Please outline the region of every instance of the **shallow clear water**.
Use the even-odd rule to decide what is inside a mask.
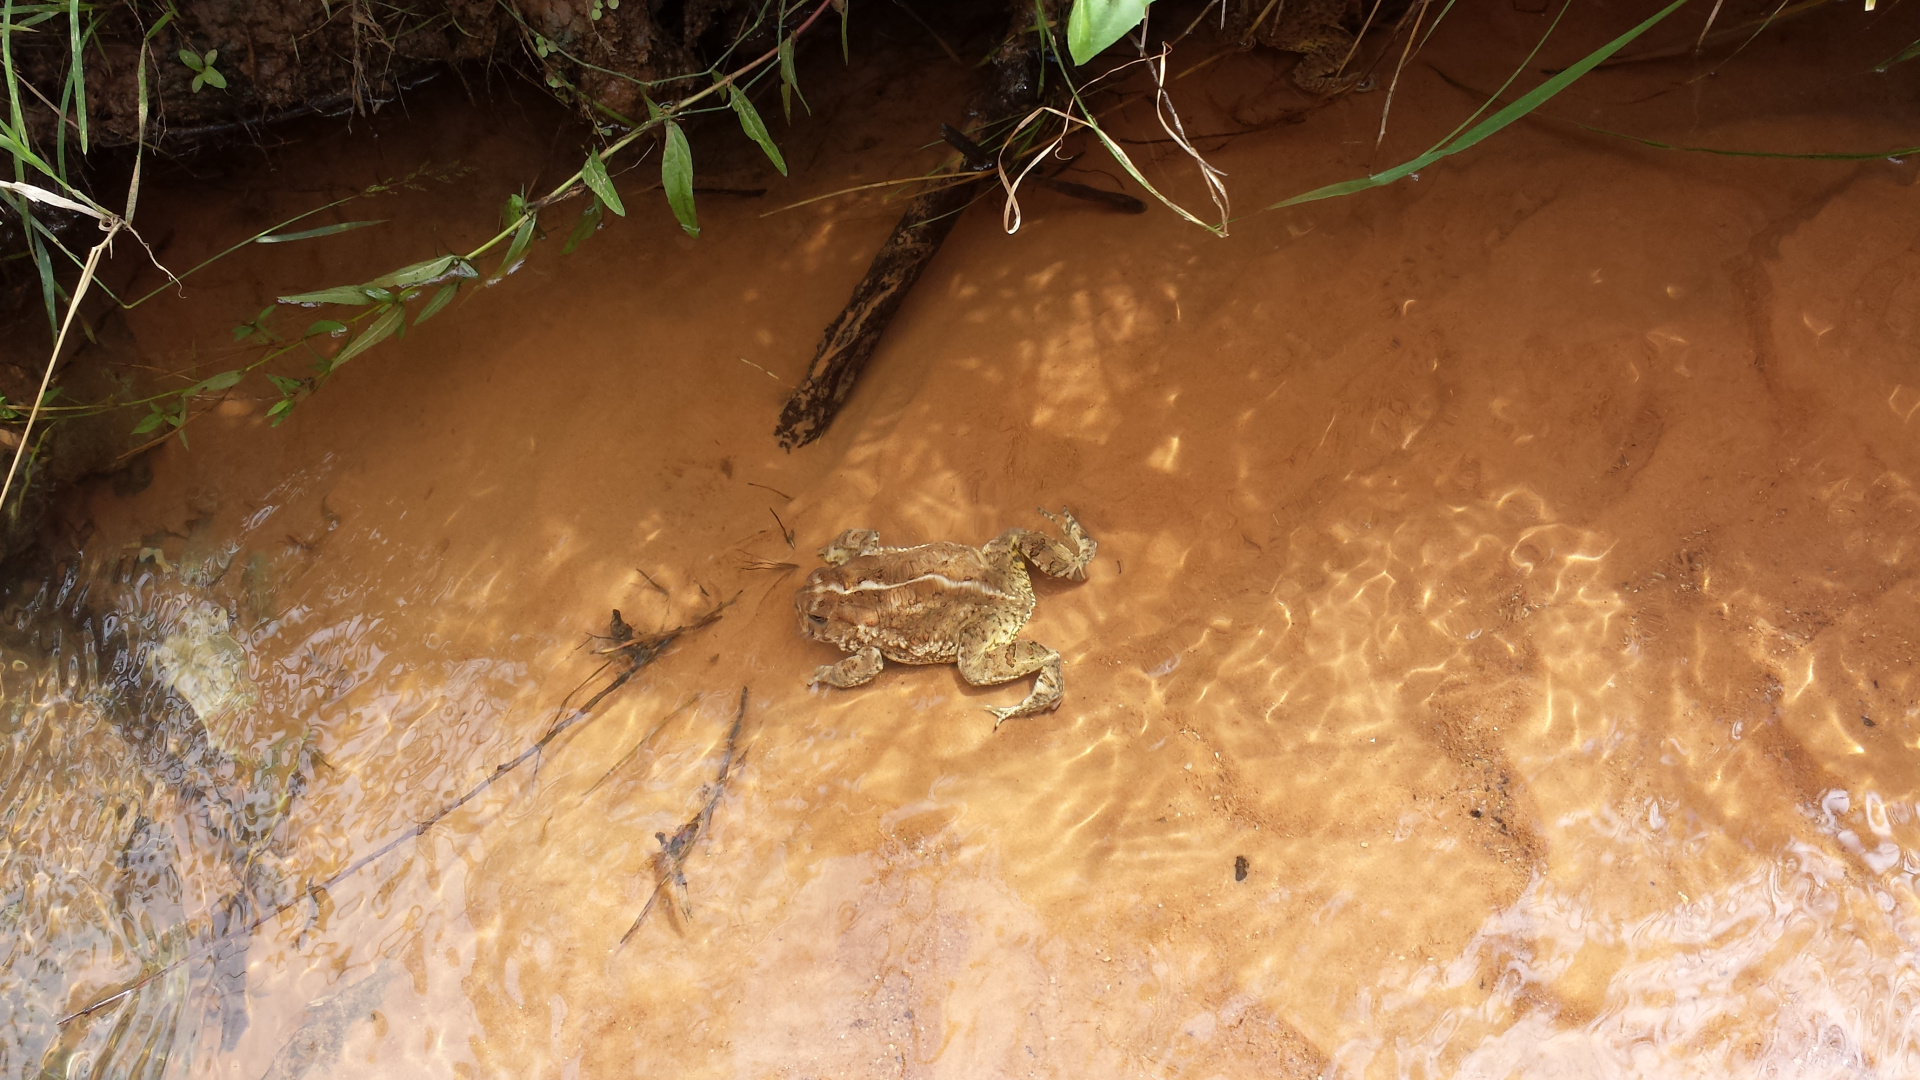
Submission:
[[[982,210],[963,220],[828,438],[788,456],[769,435],[783,395],[898,208],[848,199],[763,218],[759,202],[707,198],[697,243],[649,206],[562,258],[545,243],[520,273],[356,362],[279,428],[242,392],[159,452],[154,486],[134,497],[94,491],[69,517],[90,538],[72,570],[7,609],[0,803],[7,817],[0,1069],[12,1075],[610,1075],[1900,1076],[1916,1072],[1920,682],[1914,663],[1920,236],[1911,162],[1793,163],[1676,155],[1529,126],[1379,193],[1250,217],[1217,242],[1163,214],[1123,219],[1039,192],[1012,239]],[[187,265],[249,220],[430,161],[483,171],[382,205],[394,225],[219,264],[181,302],[127,320],[146,363],[220,363],[229,330],[277,292],[362,279],[485,228],[498,195],[548,165],[549,119],[480,117],[446,103],[272,155],[275,172],[168,182],[152,197]],[[1063,708],[995,729],[986,711],[1025,687],[968,688],[950,667],[891,668],[867,688],[808,692],[805,677],[836,653],[798,637],[790,598],[818,546],[851,525],[903,544],[1040,526],[1032,507],[1069,505],[1102,545],[1085,583],[1044,582],[1030,634],[1066,657]],[[1673,70],[1625,69],[1567,99],[1562,113],[1691,144],[1794,149],[1889,148],[1914,129],[1911,85],[1823,75],[1852,39],[1810,34],[1770,66],[1675,90]],[[1458,121],[1462,97],[1422,70],[1376,155],[1377,94],[1208,148],[1246,208],[1405,158]],[[797,128],[792,157],[812,162],[770,205],[926,167],[895,135],[957,99],[965,72],[875,62],[831,84],[844,126]],[[609,677],[600,654],[611,608],[644,632],[687,622],[730,599],[719,622],[686,636],[537,756],[440,817]],[[1234,127],[1275,93],[1285,64],[1236,55],[1179,96],[1193,131]],[[744,754],[685,861],[687,920],[669,890],[624,948],[618,943],[655,889],[660,842],[700,814],[745,686]],[[1492,86],[1502,59],[1444,52],[1433,63]],[[714,141],[715,175],[753,177],[753,157]],[[1153,176],[1184,192],[1181,160],[1146,148]],[[1534,23],[1479,15],[1520,41]],[[58,1019],[139,983],[87,1018]]]

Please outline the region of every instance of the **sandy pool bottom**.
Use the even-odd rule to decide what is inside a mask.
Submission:
[[[565,260],[541,249],[521,274],[359,362],[276,430],[239,398],[160,454],[152,489],[87,505],[100,550],[199,518],[277,567],[278,629],[248,642],[262,700],[252,738],[312,729],[323,756],[280,845],[286,864],[319,878],[409,827],[534,740],[599,661],[587,639],[615,608],[647,630],[732,602],[529,767],[429,832],[262,931],[248,955],[251,1026],[231,1054],[198,1044],[192,1067],[209,1075],[270,1075],[327,995],[380,979],[336,1024],[331,1070],[382,1076],[1893,1076],[1916,1071],[1920,688],[1914,663],[1920,231],[1910,166],[1877,161],[1812,167],[1661,155],[1543,128],[1514,128],[1502,146],[1382,192],[1249,217],[1222,243],[1164,214],[1126,219],[1037,193],[1012,239],[981,209],[963,221],[829,437],[790,455],[771,443],[771,417],[897,208],[833,202],[761,221],[759,207],[708,199],[703,239],[681,238],[663,212],[621,220]],[[1029,634],[1065,656],[1064,706],[995,730],[984,706],[1015,701],[1025,686],[973,689],[949,667],[891,668],[860,690],[808,691],[806,675],[838,654],[798,636],[790,597],[824,541],[856,525],[899,545],[1043,526],[1033,508],[1069,506],[1102,545],[1085,583],[1043,582]],[[1378,108],[1358,97],[1215,151],[1254,204],[1354,170]],[[246,265],[201,310],[129,324],[153,354],[185,356],[180,326],[395,258],[373,246],[317,256],[308,281]],[[688,921],[662,902],[624,948],[615,947],[655,885],[654,853],[702,806],[744,686],[743,759],[686,864]],[[1694,137],[1894,143],[1896,123],[1798,114]],[[827,145],[814,167],[820,191],[923,163]],[[863,122],[883,131],[912,107],[876,93]]]

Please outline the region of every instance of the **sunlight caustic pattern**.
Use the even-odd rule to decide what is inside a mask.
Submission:
[[[825,439],[789,456],[766,437],[788,380],[894,217],[890,205],[821,203],[763,220],[747,200],[709,200],[697,248],[663,216],[527,270],[406,337],[403,363],[357,362],[276,430],[240,394],[160,457],[148,492],[87,494],[93,532],[83,568],[9,597],[1,652],[0,1073],[53,1075],[898,1077],[1857,1077],[1919,1074],[1920,821],[1915,342],[1912,168],[1862,161],[1845,174],[1665,156],[1515,125],[1516,156],[1465,155],[1397,187],[1238,222],[1230,244],[1034,196],[1018,236],[963,219]],[[983,706],[1017,701],[1024,686],[969,687],[951,667],[894,665],[858,690],[808,690],[805,676],[835,654],[794,634],[792,594],[816,547],[847,527],[876,527],[887,542],[981,541],[1067,504],[1102,546],[1084,582],[1044,581],[1029,633],[1065,658],[1062,708],[995,728]],[[1223,145],[1221,167],[1283,187],[1371,168],[1347,99]],[[720,622],[680,641],[594,716],[447,818],[439,810],[535,742],[605,660],[611,608],[642,630],[683,624],[725,603]],[[923,169],[897,136],[953,86],[876,68],[818,99],[882,149],[821,155],[866,179]],[[145,364],[198,364],[206,326],[286,289],[257,265],[185,315],[131,317]],[[1266,59],[1233,52],[1197,74],[1192,130],[1242,130],[1275,79]],[[1634,130],[1694,131],[1730,94],[1779,95],[1784,83],[1730,68],[1689,95],[1651,94],[1631,107]],[[420,248],[494,210],[453,192],[391,216]],[[328,281],[392,259],[378,230],[354,230],[308,256]],[[181,244],[220,234],[208,190],[255,191],[240,172],[175,198]],[[1775,98],[1765,141],[1819,143],[1830,118],[1798,98]],[[354,157],[278,148],[273,168],[338,178]],[[1858,145],[1890,144],[1900,125],[1852,120]],[[382,139],[384,156],[444,152],[447,143]],[[672,845],[712,798],[713,814],[678,863]],[[236,912],[285,905],[253,933],[232,933]],[[62,1014],[156,977],[63,1030]],[[1512,30],[1508,4],[1455,13]],[[742,756],[716,792],[736,715]],[[433,131],[508,141],[444,117]]]

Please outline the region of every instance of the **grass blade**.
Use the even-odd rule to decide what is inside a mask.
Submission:
[[[70,0],[69,12],[70,30],[71,64],[69,79],[73,89],[76,104],[78,132],[82,154],[86,154],[89,150],[87,108],[83,60],[83,35],[80,27],[81,11],[80,0]]]
[[[57,332],[60,322],[56,292],[57,284],[54,277],[49,256],[45,245],[31,227],[34,223],[32,213],[22,205],[22,219],[29,227],[25,232],[42,286],[43,301],[50,321],[50,327]]]
[[[1916,40],[1895,56],[1879,65],[1873,70],[1877,73],[1883,73],[1893,66],[1920,56],[1920,40]]]
[[[262,244],[274,244],[332,235],[384,223],[386,219],[353,221],[334,224],[287,234],[267,235],[256,237],[252,242]]]
[[[582,179],[599,201],[618,216],[625,216],[624,208],[606,168],[604,161],[597,150],[590,150],[582,170]]]
[[[788,170],[781,154],[751,102],[737,85],[729,85],[730,104],[738,117],[744,133],[760,146],[782,176],[788,176]]]
[[[662,161],[662,184],[672,211],[683,229],[690,235],[697,237],[700,232],[696,217],[692,183],[693,178],[690,149],[686,137],[678,124],[670,120],[665,123],[665,148]]]
[[[1445,142],[1409,161],[1381,173],[1325,186],[1271,205],[1268,209],[1275,209],[1354,193],[1392,183],[1441,159],[1470,148],[1528,114],[1678,9],[1687,0],[1673,0],[1666,7],[1559,73],[1450,142]]]
[[[59,195],[40,187],[22,182],[0,181],[0,189],[14,192],[31,200],[55,206],[89,216],[101,221],[106,221],[106,215],[99,211]]]
[[[10,121],[9,132],[18,150],[12,150],[17,155],[23,150],[27,132],[21,105],[22,96],[19,92],[12,56],[12,35],[14,28],[14,5],[12,0],[5,0],[4,9],[0,11],[0,69],[3,73],[8,92]]]

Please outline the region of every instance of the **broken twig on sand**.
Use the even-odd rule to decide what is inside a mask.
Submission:
[[[669,892],[683,922],[691,922],[691,908],[688,900],[684,863],[693,846],[704,832],[725,790],[738,758],[738,741],[743,723],[749,688],[743,687],[736,716],[728,735],[717,779],[707,788],[705,801],[700,811],[671,837],[658,832],[654,835],[662,850],[653,857],[658,877],[654,888],[642,910],[618,943],[623,946],[637,932],[663,891]]]
[[[965,168],[958,174],[933,177],[943,185],[914,197],[838,316],[828,325],[805,377],[786,402],[774,433],[781,446],[790,450],[818,439],[844,404],[895,314],[975,195],[977,180],[987,176]],[[1040,93],[1040,47],[1031,31],[1032,13],[1027,11],[993,58],[991,87],[981,94],[969,111],[978,127],[1025,111]]]

